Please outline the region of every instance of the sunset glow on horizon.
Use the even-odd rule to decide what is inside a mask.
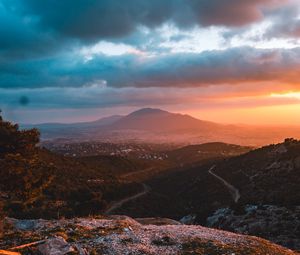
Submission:
[[[194,110],[190,110],[189,113],[196,118],[212,121],[218,120],[218,122],[226,124],[245,124],[249,125],[292,126],[300,126],[300,118],[298,118],[300,111],[300,92],[296,92],[273,93],[269,95],[238,98],[230,98],[226,101],[229,105],[228,107],[224,106],[216,109]],[[246,105],[244,107],[242,102],[248,100],[253,101],[253,105]],[[272,99],[276,99],[281,101],[272,101]],[[235,100],[240,103],[234,104]]]
[[[147,1],[140,3],[130,0],[125,4],[119,0],[111,1],[105,0],[89,4],[84,1],[55,1],[55,12],[48,12],[53,6],[53,1],[37,1],[5,0],[0,2],[0,22],[8,26],[0,28],[1,57],[0,62],[0,107],[8,119],[24,123],[89,121],[116,114],[127,114],[137,109],[151,107],[188,114],[201,119],[224,123],[238,123],[260,125],[300,125],[300,120],[295,118],[300,108],[300,10],[300,3],[296,0],[284,0],[226,1],[214,0],[191,3],[184,0],[168,0],[163,4],[159,1]],[[72,15],[67,12],[72,7]]]

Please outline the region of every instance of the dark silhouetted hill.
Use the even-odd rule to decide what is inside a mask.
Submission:
[[[140,191],[141,185],[133,183],[121,183],[116,179],[112,173],[122,165],[125,170],[132,168],[133,163],[119,158],[98,158],[96,163],[91,160],[67,158],[36,146],[39,140],[39,134],[37,130],[19,130],[18,126],[5,121],[0,118],[0,201],[1,213],[9,216],[27,218],[27,217],[34,218],[39,217],[48,218],[52,218],[64,216],[68,217],[88,215],[102,212],[112,200],[117,200]]]

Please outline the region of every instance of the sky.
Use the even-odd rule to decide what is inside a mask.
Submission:
[[[88,121],[115,114],[125,114],[143,107],[153,107],[176,112],[186,113],[201,119],[225,123],[238,123],[266,125],[300,125],[300,77],[300,0],[112,0],[0,0],[0,107],[5,117],[11,120],[24,123],[61,122]]]

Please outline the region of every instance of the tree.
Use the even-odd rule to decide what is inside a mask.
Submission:
[[[19,130],[19,126],[8,121],[4,121],[1,115],[1,110],[0,112],[0,191],[7,192],[12,192],[17,197],[26,199],[27,196],[33,192],[35,183],[37,183],[41,178],[41,174],[36,174],[40,172],[39,169],[45,169],[41,162],[38,161],[38,151],[35,147],[39,141],[39,133],[37,129],[23,130]],[[0,196],[0,215],[3,210],[1,206],[3,207],[3,202]],[[0,219],[1,221],[1,214]]]
[[[8,153],[12,153],[14,154],[19,153],[23,154],[30,153],[35,147],[39,141],[39,137],[40,135],[38,129],[23,130],[19,130],[19,126],[17,124],[13,124],[7,121],[4,121],[1,115],[1,109],[0,111],[0,156]]]

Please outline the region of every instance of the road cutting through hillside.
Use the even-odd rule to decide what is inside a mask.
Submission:
[[[124,204],[128,202],[136,199],[148,193],[151,189],[148,185],[144,184],[142,184],[143,186],[143,190],[140,192],[134,195],[130,196],[118,201],[112,202],[110,206],[105,210],[104,214],[109,214],[116,210],[116,209],[121,208]]]
[[[216,165],[214,165],[208,170],[209,174],[210,174],[222,182],[228,189],[235,203],[237,203],[239,200],[241,196],[240,197],[240,193],[239,190],[229,183],[224,179],[213,172],[213,169],[215,169]]]

